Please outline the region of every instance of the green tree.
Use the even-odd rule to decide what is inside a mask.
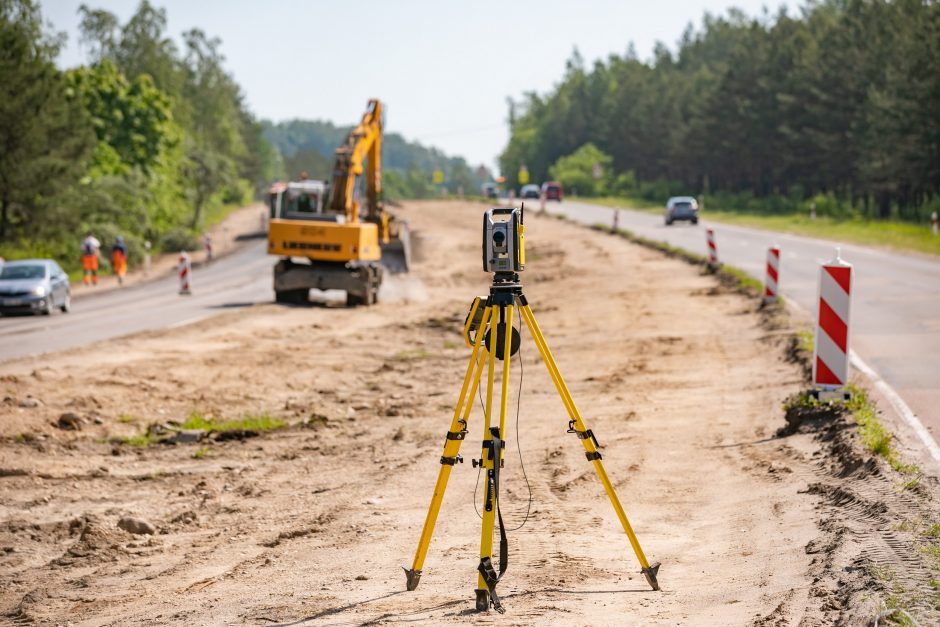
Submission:
[[[569,190],[576,190],[578,195],[589,196],[599,195],[606,192],[605,174],[609,175],[612,158],[601,151],[591,143],[587,143],[571,154],[560,158],[550,167],[549,172],[552,179],[560,182]],[[596,167],[600,169],[601,178],[596,180],[594,171]]]
[[[119,174],[137,166],[147,173],[165,152],[179,141],[180,130],[173,122],[170,100],[166,94],[155,88],[149,75],[140,75],[130,82],[110,60],[106,59],[94,66],[85,66],[69,71],[66,76],[70,88],[78,93],[91,118],[99,143],[95,161],[96,169],[100,174]]]
[[[0,0],[0,91],[0,240],[8,238],[16,231],[28,227],[35,233],[45,231],[54,226],[43,220],[42,211],[83,175],[86,162],[94,145],[94,137],[80,101],[71,94],[63,77],[53,63],[59,47],[59,40],[44,33],[38,6],[29,0]]]

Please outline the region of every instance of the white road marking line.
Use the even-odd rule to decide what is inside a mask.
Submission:
[[[168,329],[173,329],[192,324],[207,318],[213,314],[205,314],[182,320],[164,327]]]
[[[854,350],[850,350],[850,358],[852,365],[862,372],[873,382],[875,386],[887,399],[894,409],[918,436],[940,469],[940,447],[926,428],[916,415],[891,386],[884,381],[872,368],[857,355]]]

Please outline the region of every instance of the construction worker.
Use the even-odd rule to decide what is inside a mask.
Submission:
[[[89,232],[82,243],[82,254],[83,284],[87,285],[90,283],[96,285],[98,284],[98,274],[99,258],[100,242]]]
[[[113,271],[118,279],[119,285],[123,285],[123,281],[127,268],[127,248],[122,236],[118,236],[111,250],[111,259]]]

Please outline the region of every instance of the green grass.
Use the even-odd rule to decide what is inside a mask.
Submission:
[[[159,437],[148,432],[146,433],[116,439],[115,441],[135,448],[145,448],[150,446],[159,442]]]
[[[878,419],[875,406],[869,398],[865,390],[854,385],[848,385],[851,396],[850,400],[846,402],[847,409],[851,412],[857,423],[859,435],[864,445],[872,452],[882,457],[898,472],[909,475],[920,474],[920,470],[916,465],[903,463],[893,445],[893,435]],[[916,487],[916,484],[909,486],[905,483],[905,488]]]
[[[813,331],[807,330],[801,330],[797,332],[799,342],[798,348],[806,353],[811,354],[814,352],[814,345],[815,339]]]
[[[136,421],[136,417],[130,414],[125,413],[120,415],[118,419],[120,423],[127,424]]]
[[[706,197],[706,207],[702,211],[702,219],[712,221],[812,237],[906,251],[911,251],[940,256],[940,236],[933,236],[929,225],[919,225],[903,222],[887,220],[883,221],[856,219],[841,220],[825,217],[810,219],[808,215],[796,214],[784,214],[764,215],[727,211],[709,204]],[[600,197],[579,199],[585,202],[609,207],[635,209],[652,213],[660,213],[665,203],[657,203],[633,197]]]
[[[202,446],[193,453],[192,457],[195,459],[201,459],[207,456],[210,450],[208,446]]]
[[[429,358],[433,354],[424,349],[415,349],[413,350],[409,350],[401,351],[394,356],[394,359],[402,361],[410,361]]]
[[[241,418],[229,420],[218,420],[207,417],[194,411],[180,427],[185,430],[202,430],[219,432],[242,431],[249,431],[262,432],[276,430],[285,427],[287,423],[283,420],[269,415],[245,416]]]

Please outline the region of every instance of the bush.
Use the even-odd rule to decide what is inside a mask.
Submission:
[[[191,251],[198,249],[200,245],[197,237],[192,231],[182,228],[177,228],[169,231],[161,238],[159,249],[168,252]]]

